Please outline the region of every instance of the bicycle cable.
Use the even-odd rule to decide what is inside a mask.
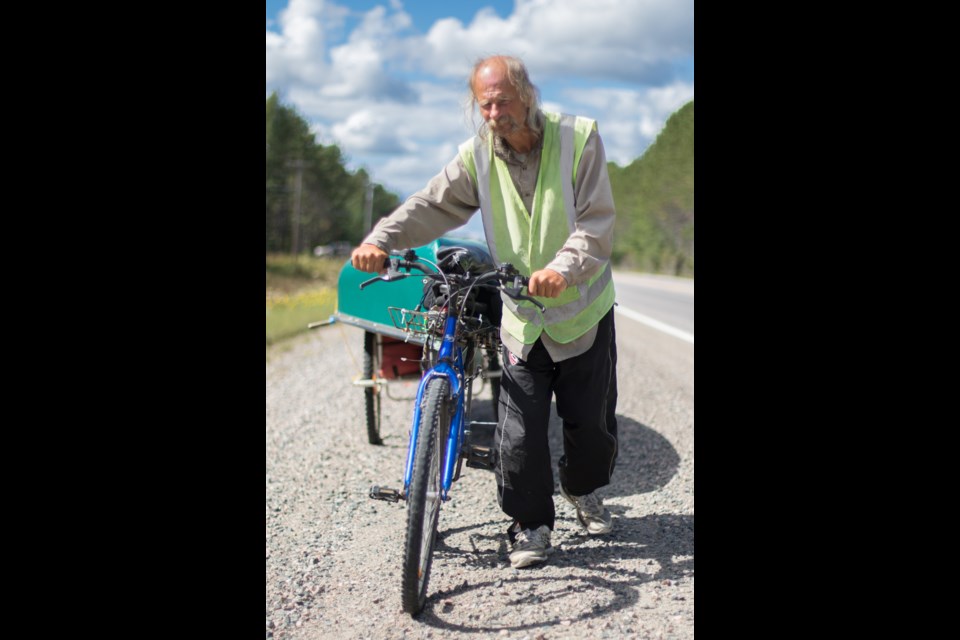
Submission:
[[[439,273],[443,278],[445,283],[449,288],[449,284],[447,280],[446,275],[439,267],[438,265],[424,258],[417,258],[421,261],[433,267],[437,273]]]

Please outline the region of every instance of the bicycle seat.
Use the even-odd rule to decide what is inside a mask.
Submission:
[[[453,246],[440,249],[436,255],[439,265],[446,270],[462,274],[469,272],[477,274],[492,270],[495,266],[489,254],[481,249],[471,247]]]
[[[468,272],[477,275],[494,269],[494,264],[489,254],[481,248],[457,246],[451,246],[439,250],[436,255],[438,264],[443,271],[463,275]],[[470,302],[467,309],[470,314],[483,313],[494,326],[499,326],[502,316],[502,301],[499,294],[488,289],[475,289],[471,294]],[[445,303],[445,296],[440,293],[440,283],[428,283],[424,299],[425,308]]]

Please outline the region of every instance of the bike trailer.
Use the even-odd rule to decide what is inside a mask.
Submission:
[[[348,260],[342,268],[339,276],[337,308],[333,319],[403,342],[422,344],[422,339],[395,326],[389,307],[415,310],[424,295],[423,279],[416,273],[402,280],[389,283],[377,283],[360,290],[360,284],[373,278],[377,275],[356,270]],[[435,264],[456,247],[466,249],[477,261],[493,264],[484,241],[444,236],[428,244],[414,248],[419,258]],[[390,344],[390,340],[384,340],[385,345]]]
[[[409,330],[410,326],[403,318],[416,317],[422,300],[428,307],[437,302],[437,296],[442,293],[438,286],[425,287],[425,279],[418,272],[390,282],[373,282],[362,290],[359,285],[377,278],[377,274],[359,272],[348,260],[341,269],[338,282],[337,308],[329,322],[342,322],[363,329],[363,370],[361,379],[354,380],[353,384],[364,388],[367,435],[371,444],[382,444],[380,432],[381,417],[380,404],[383,389],[391,399],[400,399],[391,395],[391,382],[421,378],[425,333]],[[470,239],[444,236],[426,245],[414,248],[418,261],[436,266],[446,258],[450,258],[449,268],[484,272],[492,268],[492,260],[484,242]],[[494,293],[486,304],[494,311],[490,317],[499,325],[500,297]]]

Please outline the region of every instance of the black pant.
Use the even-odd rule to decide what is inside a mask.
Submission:
[[[610,483],[617,455],[617,424],[615,414],[617,397],[615,328],[612,308],[599,322],[595,342],[588,351],[578,356],[554,363],[539,338],[526,360],[511,364],[508,350],[504,346],[499,413],[501,417],[495,435],[494,445],[498,453],[495,469],[499,503],[504,512],[519,522],[523,529],[547,525],[553,530],[555,515],[553,498],[554,486],[548,440],[548,427],[552,397],[556,395],[557,413],[562,420],[564,453],[558,462],[560,482],[570,495],[584,495]]]

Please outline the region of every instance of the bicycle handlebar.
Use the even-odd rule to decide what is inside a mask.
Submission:
[[[510,263],[501,263],[496,269],[481,274],[473,279],[474,285],[483,286],[484,281],[495,279],[501,285],[496,288],[515,300],[526,300],[531,302],[541,310],[545,311],[545,306],[533,297],[521,293],[521,289],[529,285],[529,278],[520,274]],[[402,254],[393,253],[384,260],[384,266],[387,270],[386,274],[376,276],[358,285],[361,290],[378,281],[385,281],[390,282],[411,276],[410,270],[415,269],[432,279],[444,278],[444,275],[427,268],[425,264],[418,261],[414,250],[408,250]],[[406,268],[408,273],[401,273],[400,268]],[[508,285],[513,284],[512,290]]]
[[[408,277],[410,269],[416,269],[423,273],[428,275],[432,273],[423,263],[415,261],[416,256],[411,249],[402,257],[396,254],[393,254],[384,259],[383,267],[387,269],[386,275],[378,275],[360,284],[359,287],[361,290],[378,281],[391,281]],[[408,272],[405,274],[400,271],[401,268],[406,268]]]
[[[491,279],[496,279],[502,285],[495,288],[503,292],[510,297],[516,300],[527,300],[531,302],[541,310],[541,312],[545,310],[545,306],[541,302],[530,296],[521,293],[521,289],[529,285],[529,278],[518,273],[510,263],[502,263],[497,269],[486,273],[477,278],[475,282],[480,286],[490,286],[482,284],[484,280]],[[513,283],[513,288],[506,286],[510,283]]]

